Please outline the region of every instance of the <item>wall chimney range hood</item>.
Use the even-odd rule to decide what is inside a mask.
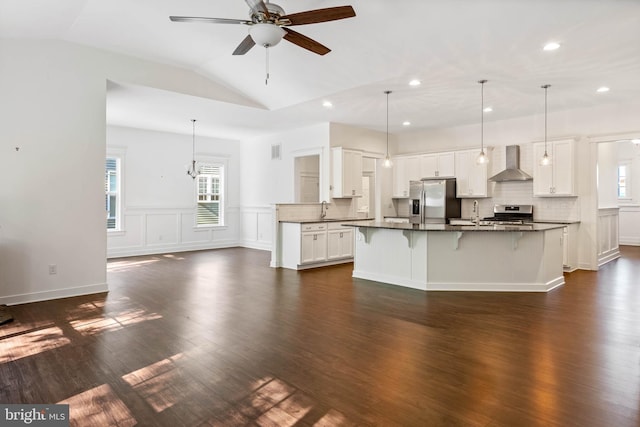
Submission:
[[[488,179],[491,181],[496,182],[519,181],[528,181],[533,179],[532,177],[520,169],[519,165],[520,161],[520,147],[517,145],[511,145],[506,147],[506,169]]]

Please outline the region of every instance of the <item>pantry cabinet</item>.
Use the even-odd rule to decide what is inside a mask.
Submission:
[[[551,160],[549,165],[544,166],[540,164],[540,160],[543,156],[545,151],[545,143],[534,143],[534,161],[533,186],[534,196],[541,197],[567,197],[576,196],[575,187],[575,174],[574,169],[575,165],[574,140],[562,140],[558,141],[547,142],[547,153]]]

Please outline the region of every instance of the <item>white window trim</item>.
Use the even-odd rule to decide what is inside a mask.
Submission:
[[[618,200],[624,204],[632,203],[631,202],[633,198],[632,177],[633,173],[632,168],[632,159],[621,159],[618,163],[618,171],[620,166],[626,166],[626,183],[627,197],[618,197]],[[618,190],[618,188],[615,189]]]
[[[112,236],[123,235],[125,232],[125,217],[124,212],[125,188],[124,184],[126,147],[111,146],[106,149],[105,161],[108,158],[116,158],[120,161],[118,163],[119,173],[117,182],[118,192],[118,203],[116,215],[116,229],[107,229],[107,233]]]
[[[221,210],[222,224],[197,224],[198,194],[198,180],[194,178],[194,185],[193,189],[194,193],[193,197],[194,203],[194,213],[195,211],[193,230],[214,229],[227,229],[228,227],[227,221],[228,201],[228,181],[229,171],[228,167],[229,161],[228,157],[207,155],[203,154],[196,154],[196,167],[200,164],[219,164],[223,166],[222,186],[222,208]]]

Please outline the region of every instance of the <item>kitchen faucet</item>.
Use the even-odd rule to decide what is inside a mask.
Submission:
[[[328,206],[327,208],[327,203],[326,201],[322,201],[321,206],[321,211],[320,218],[323,219],[326,217]]]
[[[478,202],[479,201],[475,200],[473,202],[473,212],[475,215],[473,221],[477,226],[479,223],[479,211]]]

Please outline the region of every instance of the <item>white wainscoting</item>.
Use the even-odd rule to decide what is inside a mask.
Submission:
[[[619,208],[603,208],[598,210],[598,221],[597,225],[598,233],[598,267],[610,261],[620,257],[619,246]]]
[[[241,229],[241,235],[240,240],[241,246],[251,248],[270,251],[272,249],[273,235],[273,208],[270,206],[250,206],[248,207],[242,207],[240,211]]]
[[[164,253],[240,246],[240,208],[227,208],[225,221],[226,225],[222,227],[211,227],[201,228],[195,227],[195,213],[193,208],[170,208],[137,207],[126,209],[123,215],[124,230],[117,232],[109,232],[107,236],[107,258]]]
[[[640,246],[640,206],[621,206],[619,214],[619,228],[620,226],[619,243],[622,245],[627,245]]]

